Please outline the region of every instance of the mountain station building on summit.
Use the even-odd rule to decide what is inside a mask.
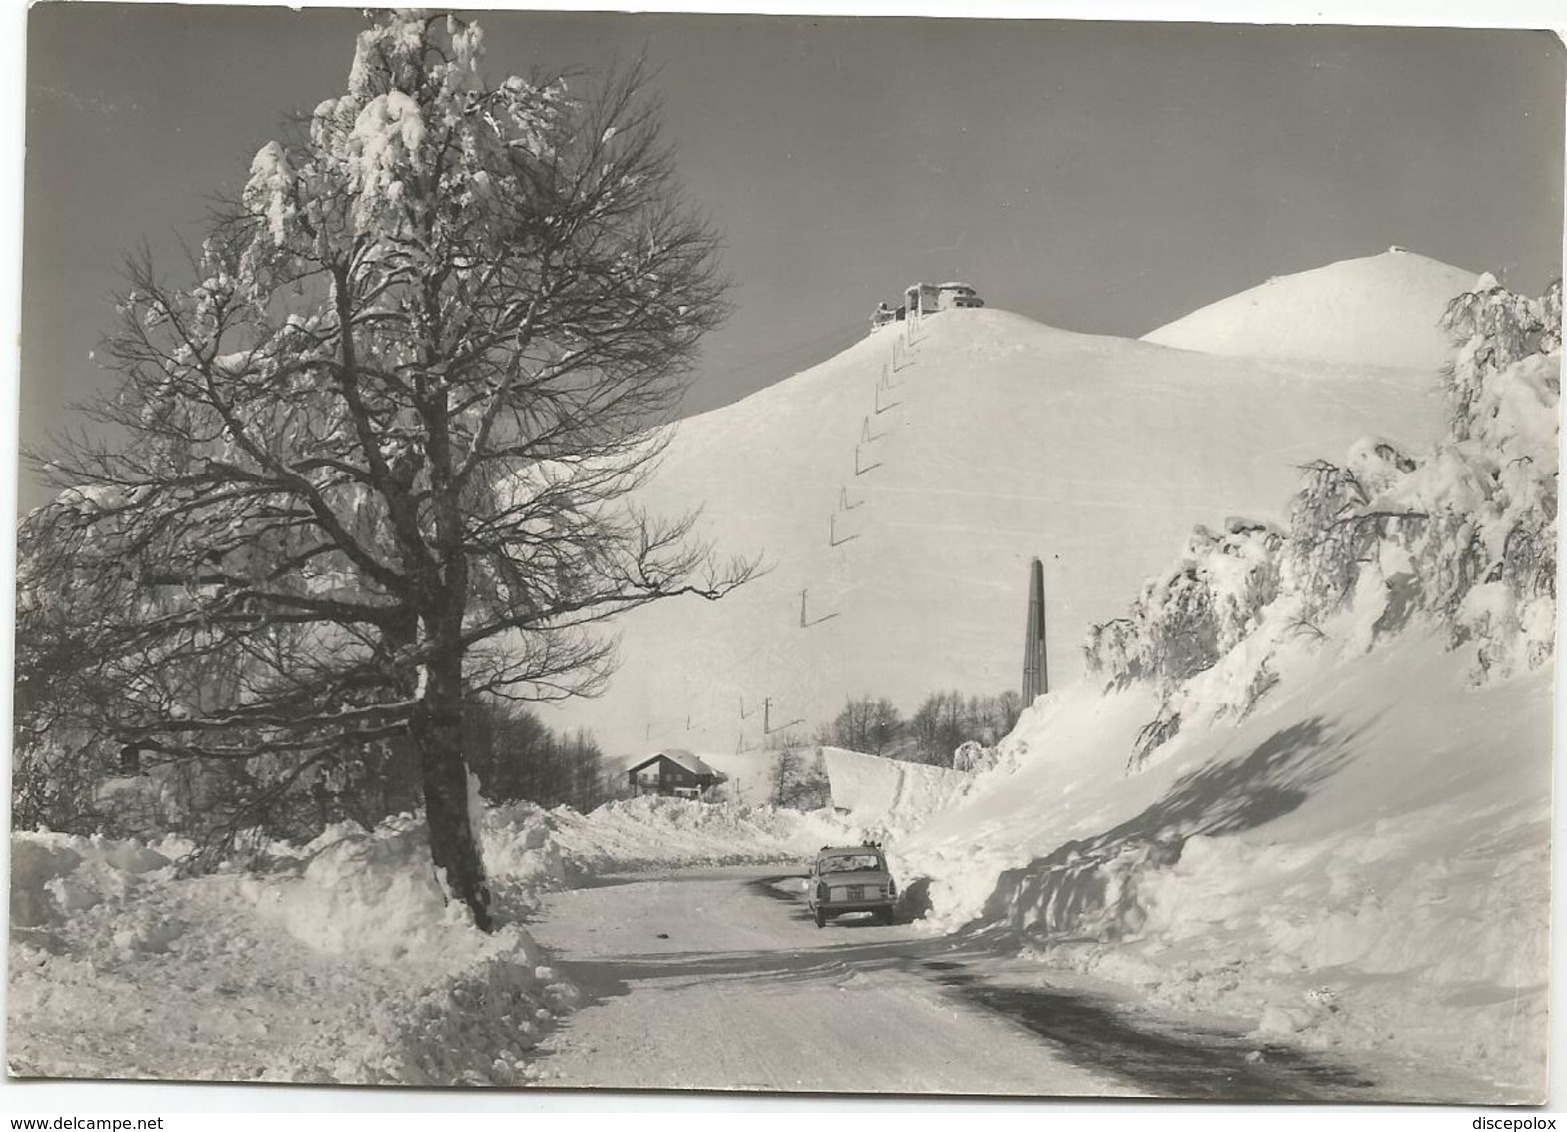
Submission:
[[[905,302],[897,308],[892,308],[885,302],[880,303],[871,316],[872,333],[886,325],[911,317],[917,318],[944,310],[981,308],[986,304],[972,286],[959,280],[934,285],[921,282],[910,285],[905,291]]]

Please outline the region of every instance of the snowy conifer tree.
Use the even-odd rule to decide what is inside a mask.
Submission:
[[[22,524],[23,635],[80,641],[92,660],[78,674],[115,693],[80,702],[91,728],[161,760],[213,760],[243,768],[249,799],[228,817],[240,825],[264,803],[327,772],[343,754],[408,743],[417,754],[434,863],[448,888],[487,929],[490,911],[461,739],[461,704],[482,693],[542,701],[593,690],[608,675],[613,648],[590,628],[618,611],[680,593],[716,598],[750,576],[749,562],[719,563],[690,537],[692,516],[657,521],[626,501],[653,470],[699,339],[724,313],[712,233],[680,207],[670,162],[634,72],[578,99],[560,82],[484,81],[479,26],[452,17],[383,16],[359,36],[345,94],[320,103],[296,137],[260,148],[242,193],[190,256],[191,286],[168,286],[146,256],[130,261],[122,330],[109,347],[123,384],[95,411],[116,442],[71,444],[45,467],[62,495]],[[72,696],[68,679],[52,690],[58,704]]]

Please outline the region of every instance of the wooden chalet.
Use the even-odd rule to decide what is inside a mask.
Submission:
[[[724,777],[691,752],[680,749],[671,749],[655,753],[626,771],[633,795],[651,794],[699,798]]]

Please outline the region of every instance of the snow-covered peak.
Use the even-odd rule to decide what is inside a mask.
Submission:
[[[1185,350],[1224,355],[1324,361],[1430,370],[1440,366],[1451,356],[1451,345],[1437,324],[1450,299],[1475,288],[1476,274],[1394,246],[1382,254],[1336,262],[1320,268],[1282,276],[1203,307],[1144,336],[1144,341]]]

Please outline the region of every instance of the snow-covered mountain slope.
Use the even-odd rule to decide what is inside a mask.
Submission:
[[[704,507],[699,532],[725,553],[763,553],[771,571],[718,603],[683,598],[649,606],[620,620],[622,666],[602,699],[569,705],[559,722],[590,727],[612,755],[677,746],[705,753],[754,748],[796,719],[811,727],[832,719],[849,695],[886,696],[906,712],[935,689],[994,694],[1019,682],[1029,559],[1037,554],[1045,564],[1050,678],[1057,685],[1081,671],[1080,642],[1089,623],[1115,615],[1140,583],[1184,543],[1193,525],[1237,513],[1276,518],[1297,484],[1297,466],[1373,432],[1416,446],[1435,437],[1443,410],[1435,373],[1205,356],[1134,341],[1064,332],[994,308],[943,312],[918,325],[913,346],[878,393],[898,334],[882,330],[828,361],[727,407],[685,421],[642,501],[657,514]]]
[[[1308,271],[1282,276],[1201,308],[1144,336],[1143,341],[1181,349],[1220,355],[1311,360],[1426,369],[1437,367],[1449,358],[1452,349],[1437,324],[1449,300],[1474,286],[1475,274],[1414,253],[1393,249],[1380,255],[1346,260]]]

